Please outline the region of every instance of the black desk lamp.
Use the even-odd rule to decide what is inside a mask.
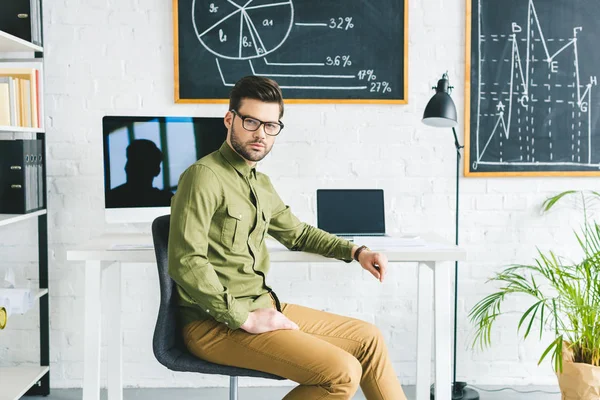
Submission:
[[[448,76],[445,72],[442,77],[438,82],[437,87],[434,87],[436,93],[428,103],[425,109],[422,122],[427,125],[435,127],[446,128],[452,128],[454,136],[456,152],[456,210],[455,233],[455,242],[458,246],[459,220],[459,179],[460,161],[461,157],[460,150],[465,147],[459,143],[455,128],[457,124],[457,113],[455,105],[449,94],[453,88],[449,84]],[[453,371],[452,396],[452,400],[479,400],[479,395],[475,390],[466,387],[466,382],[456,382],[457,328],[458,267],[458,260],[455,264],[454,312],[454,348]],[[431,392],[431,399],[434,399],[434,388],[432,385]]]

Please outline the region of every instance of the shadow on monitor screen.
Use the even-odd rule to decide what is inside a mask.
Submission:
[[[155,217],[170,213],[170,201],[177,188],[178,181],[182,172],[197,160],[217,150],[226,139],[227,131],[222,117],[162,117],[140,116],[104,116],[103,123],[104,170],[106,221],[111,222],[151,222]]]

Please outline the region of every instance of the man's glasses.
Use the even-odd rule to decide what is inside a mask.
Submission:
[[[284,128],[284,124],[281,122],[265,122],[255,118],[247,116],[243,116],[239,114],[235,109],[230,110],[233,114],[238,116],[242,121],[242,125],[246,130],[251,131],[257,131],[264,124],[264,130],[267,135],[274,136],[278,135],[283,128]]]

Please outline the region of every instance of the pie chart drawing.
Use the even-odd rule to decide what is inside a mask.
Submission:
[[[192,0],[192,21],[197,38],[207,51],[220,58],[236,60],[245,60],[262,57],[276,50],[283,45],[290,33],[294,22],[294,8],[291,0]]]

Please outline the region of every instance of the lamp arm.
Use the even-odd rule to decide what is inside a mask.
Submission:
[[[460,145],[455,128],[453,126],[452,128],[453,132],[455,141],[455,146],[457,153],[457,155],[460,159],[460,149],[464,148],[464,145]]]

